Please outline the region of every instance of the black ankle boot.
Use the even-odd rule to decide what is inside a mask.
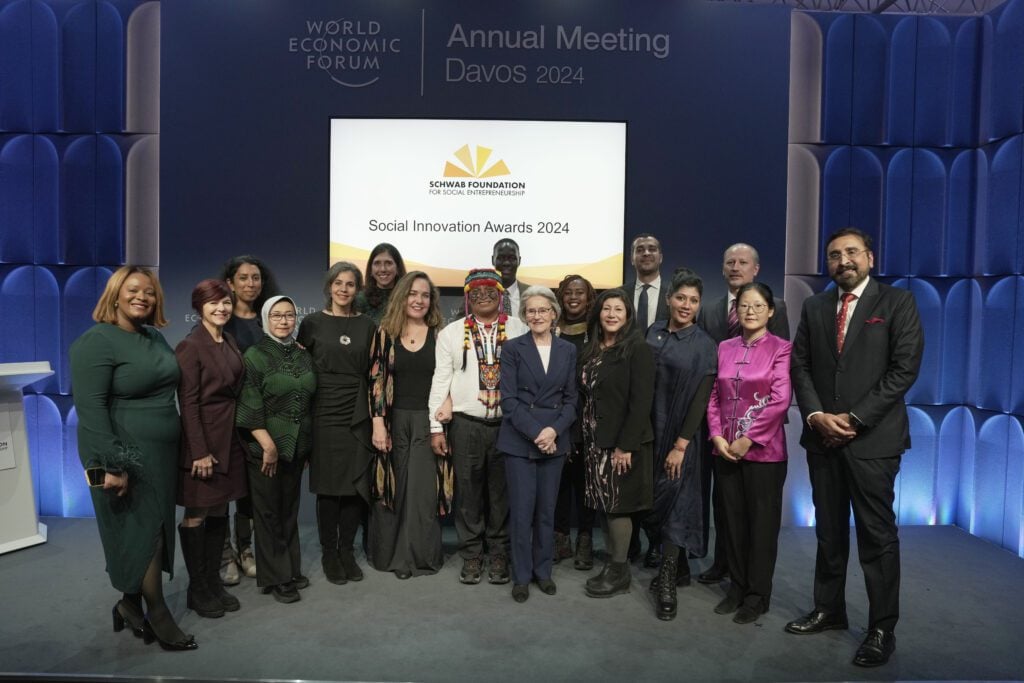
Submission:
[[[219,602],[224,611],[232,612],[240,610],[240,601],[225,590],[219,573],[219,569],[223,546],[228,530],[228,516],[216,517],[208,516],[205,520],[205,536],[204,540],[205,554],[205,569],[209,591]]]
[[[589,570],[593,568],[594,561],[593,556],[593,550],[592,535],[588,533],[580,533],[577,537],[577,541],[574,562],[574,568],[578,570]]]
[[[673,620],[677,614],[677,590],[676,586],[677,574],[677,559],[667,556],[662,561],[657,580],[655,613],[660,620]]]
[[[338,548],[322,548],[322,565],[326,580],[334,584],[342,585],[347,583],[347,576],[345,571],[341,564]]]
[[[189,575],[189,584],[187,594],[187,606],[201,616],[211,618],[223,617],[225,611],[219,600],[209,589],[206,569],[205,544],[205,530],[203,525],[195,527],[178,526],[182,552]],[[217,568],[219,568],[219,548]],[[218,541],[222,544],[223,540]]]
[[[606,562],[598,574],[586,580],[585,585],[588,590],[592,587],[598,586],[604,583],[609,567],[610,562]]]
[[[602,582],[594,586],[586,586],[586,592],[589,597],[605,598],[620,594],[629,592],[631,576],[628,562],[619,563],[612,562],[608,564],[607,571]]]
[[[355,558],[353,549],[339,549],[339,556],[340,562],[346,576],[349,581],[359,581],[363,579],[364,575]]]

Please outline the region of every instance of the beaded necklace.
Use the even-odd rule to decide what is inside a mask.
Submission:
[[[500,357],[503,344],[507,339],[505,326],[508,316],[502,313],[498,317],[496,322],[497,328],[494,345],[493,355],[489,363],[485,351],[480,326],[473,315],[466,316],[464,324],[464,352],[468,350],[471,346],[475,348],[478,363],[479,399],[486,409],[485,415],[487,419],[496,417],[500,403]],[[483,327],[489,328],[492,326],[483,323]]]

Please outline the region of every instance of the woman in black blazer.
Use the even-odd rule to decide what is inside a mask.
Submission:
[[[605,535],[610,558],[600,573],[586,582],[586,591],[589,596],[602,598],[628,592],[630,583],[627,555],[632,528],[631,514],[650,509],[653,503],[653,431],[650,417],[655,377],[653,354],[637,327],[631,299],[622,289],[611,289],[599,296],[590,315],[588,344],[585,348],[580,383],[583,399],[582,422],[585,453],[587,506],[605,512]]]
[[[528,599],[530,581],[535,578],[541,591],[552,596],[557,589],[551,578],[554,550],[554,512],[564,459],[570,445],[569,428],[576,419],[576,349],[572,344],[555,336],[552,329],[561,312],[555,295],[547,287],[531,286],[522,295],[519,316],[530,327],[530,333],[509,340],[502,346],[500,392],[503,418],[496,446],[504,455],[510,514],[510,540],[513,580],[512,596],[518,603]]]

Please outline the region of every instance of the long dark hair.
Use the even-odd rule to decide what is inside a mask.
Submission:
[[[589,340],[584,348],[583,355],[583,361],[591,359],[602,352],[601,344],[604,336],[601,327],[600,316],[604,303],[610,299],[620,299],[625,303],[627,322],[616,332],[614,345],[606,350],[610,358],[619,356],[628,352],[635,343],[645,343],[643,337],[636,324],[635,310],[630,296],[621,288],[614,288],[605,291],[598,296],[590,312],[588,320],[588,332]]]
[[[260,294],[253,303],[253,310],[258,315],[267,299],[280,294],[280,290],[272,272],[262,260],[252,255],[239,255],[226,262],[222,268],[220,279],[230,282],[243,264],[255,265],[260,271],[262,287]]]
[[[370,308],[377,308],[388,297],[391,290],[381,290],[372,274],[372,264],[375,258],[382,253],[387,252],[395,262],[396,266],[395,283],[407,274],[403,258],[395,246],[389,243],[380,243],[370,252],[365,271],[365,287],[363,291]]]

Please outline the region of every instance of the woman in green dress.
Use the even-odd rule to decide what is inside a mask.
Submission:
[[[196,649],[195,638],[180,631],[163,598],[161,569],[173,575],[175,509],[180,423],[174,399],[180,371],[173,351],[155,327],[164,327],[163,294],[155,274],[144,268],[124,265],[111,276],[92,314],[96,324],[75,341],[70,350],[74,402],[78,420],[78,450],[89,484],[112,587],[125,594],[112,610],[114,631],[121,631],[127,622],[136,636],[143,637],[147,643],[156,638],[165,649]]]
[[[312,419],[310,407],[317,384],[309,352],[294,342],[296,311],[293,301],[289,297],[278,296],[267,300],[262,309],[264,336],[260,342],[249,348],[245,355],[245,381],[237,404],[236,423],[243,430],[247,448],[246,461],[252,500],[259,562],[257,566],[257,585],[266,593],[271,593],[281,603],[292,603],[301,599],[297,590],[309,586],[309,580],[302,575],[298,527],[298,517],[302,475],[312,444]]]

